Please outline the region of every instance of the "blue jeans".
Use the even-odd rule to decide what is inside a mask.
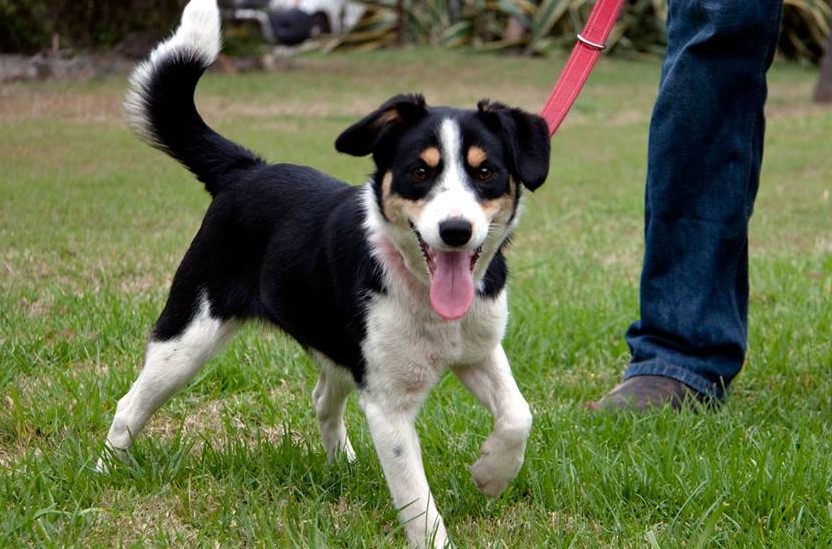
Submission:
[[[629,327],[626,338],[633,357],[624,379],[640,375],[657,375],[675,378],[706,396],[720,399],[743,365],[746,350],[748,299],[748,225],[758,187],[763,148],[766,72],[771,63],[778,34],[782,0],[669,0],[668,47],[662,70],[659,92],[650,126],[646,193],[645,250],[640,293],[640,319]]]

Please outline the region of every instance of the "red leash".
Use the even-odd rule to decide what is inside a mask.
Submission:
[[[606,41],[621,10],[624,0],[597,0],[581,34],[577,36],[578,41],[557,81],[553,90],[541,113],[548,125],[551,137],[557,131],[579,94],[605,46]]]

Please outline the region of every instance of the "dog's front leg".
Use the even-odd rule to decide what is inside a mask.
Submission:
[[[473,479],[478,489],[491,499],[499,495],[510,481],[515,478],[523,463],[525,448],[532,422],[532,418],[528,404],[520,392],[514,379],[502,345],[498,345],[487,359],[480,363],[471,365],[454,367],[453,371],[467,388],[489,409],[494,419],[494,430],[481,447],[481,458],[472,466]]]
[[[373,441],[379,457],[400,520],[404,526],[409,542],[416,547],[432,546],[438,548],[448,545],[448,539],[443,521],[437,510],[424,472],[419,441],[415,426],[415,419],[425,395],[414,399],[412,394],[400,400],[391,398],[390,394],[378,394],[365,389],[360,396],[360,404],[366,416]]]

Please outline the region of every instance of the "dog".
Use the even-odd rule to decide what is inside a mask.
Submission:
[[[221,51],[220,16],[215,0],[193,0],[185,7],[179,28],[133,72],[125,104],[129,122],[141,138],[179,161],[199,179],[213,198],[202,223],[173,278],[167,302],[150,335],[141,373],[117,406],[98,470],[106,471],[113,456],[123,457],[152,414],[177,390],[184,386],[245,320],[262,319],[287,332],[305,348],[321,369],[312,398],[327,456],[356,459],[343,419],[347,395],[356,390],[400,520],[412,545],[442,547],[450,542],[425,476],[414,420],[428,392],[449,369],[491,411],[495,424],[471,470],[476,487],[489,498],[497,497],[520,470],[533,417],[517,386],[501,343],[507,322],[505,247],[517,223],[523,192],[543,185],[548,173],[550,150],[546,123],[539,116],[483,99],[473,110],[427,106],[422,95],[397,95],[341,133],[334,143],[337,151],[360,157],[372,155],[376,170],[364,186],[351,186],[308,167],[269,163],[208,127],[194,106],[194,91],[200,77]]]

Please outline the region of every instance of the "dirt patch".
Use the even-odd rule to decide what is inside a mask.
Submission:
[[[766,108],[766,116],[771,119],[784,119],[823,115],[829,112],[829,106],[812,102],[814,87],[812,82],[789,82],[769,84],[769,93]]]
[[[341,77],[343,89],[318,97],[320,90],[310,90],[315,99],[297,95],[233,99],[209,96],[201,98],[200,107],[213,119],[240,117],[293,117],[320,118],[363,115],[372,110],[393,91],[423,91],[431,104],[448,104],[464,106],[484,94],[482,83],[484,69],[477,64],[462,66],[450,61],[431,68],[432,79],[419,79],[425,59],[417,59],[404,63],[360,60],[347,56],[333,56],[321,59],[290,59],[271,65],[266,73],[313,82],[318,74]],[[120,75],[124,84],[113,89],[92,88],[61,90],[52,85],[11,84],[0,88],[0,120],[18,121],[41,118],[53,118],[80,123],[122,123],[123,116],[121,104],[126,86],[126,75],[135,64],[131,59],[112,57],[84,57],[70,60],[22,59],[18,56],[0,56],[0,83],[4,71],[9,74],[22,72],[12,67],[27,63],[33,66],[53,66],[43,78],[65,81],[88,80],[91,76]],[[811,82],[777,82],[770,85],[767,112],[772,118],[804,116],[827,112],[828,108],[811,102],[813,87]],[[487,94],[495,98],[511,98],[511,104],[534,110],[543,104],[549,91],[546,87],[506,78],[488,82]],[[630,86],[634,95],[652,98],[626,109],[614,112],[612,118],[605,118],[604,123],[618,126],[642,122],[648,118],[655,90],[652,86]],[[621,86],[596,85],[586,91],[589,95],[601,98],[621,94]],[[252,67],[237,68],[238,61],[222,57],[214,71],[229,73],[249,71]],[[570,114],[569,123],[579,125],[596,123],[596,117],[576,111]],[[370,94],[365,82],[377,80],[382,72],[384,77]],[[500,67],[501,61],[491,61]]]
[[[0,83],[13,81],[48,80],[52,79],[61,80],[88,80],[94,78],[116,73],[124,73],[132,66],[134,62],[124,57],[112,55],[70,55],[58,53],[54,55],[37,55],[33,56],[13,55],[0,55]]]
[[[12,54],[0,54],[0,84],[18,81],[87,81],[108,76],[129,73],[149,52],[154,44],[145,44],[141,48],[127,55],[122,48],[105,54],[77,54],[67,51],[50,52],[31,56]],[[236,73],[254,71],[271,70],[291,67],[291,60],[287,60],[271,55],[247,57],[229,57],[222,54],[210,70],[214,72]]]
[[[179,436],[193,443],[193,453],[199,455],[207,442],[213,448],[219,450],[229,443],[229,423],[233,431],[234,442],[240,442],[249,447],[253,447],[259,442],[266,442],[276,445],[286,436],[291,437],[294,442],[299,444],[306,439],[306,435],[291,431],[287,432],[282,424],[268,425],[258,424],[242,413],[234,410],[234,399],[205,401],[182,404],[183,411],[175,416],[162,413],[155,414],[141,436],[168,439]]]
[[[57,120],[82,124],[120,123],[123,118],[120,93],[113,91],[88,91],[74,90],[70,92],[51,88],[19,84],[15,84],[0,90],[0,121],[16,123],[24,121],[43,119]]]
[[[154,538],[156,533],[163,532],[167,539],[188,542],[194,542],[199,538],[200,532],[184,522],[180,516],[182,512],[180,498],[169,494],[152,495],[141,498],[132,497],[121,492],[112,491],[103,495],[99,505],[100,511],[95,524],[100,528],[119,533],[117,546],[131,546]]]

